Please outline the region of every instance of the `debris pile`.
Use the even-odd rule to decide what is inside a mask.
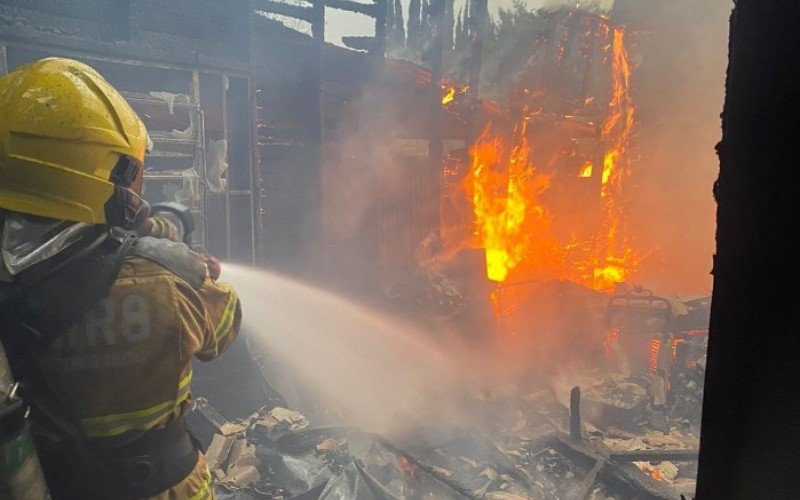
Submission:
[[[197,410],[218,429],[206,451],[219,499],[284,498],[323,499],[343,498],[388,499],[425,498],[478,498],[490,500],[648,498],[675,498],[693,493],[698,441],[693,427],[685,433],[674,424],[667,434],[650,426],[647,416],[650,405],[641,403],[648,391],[633,382],[605,383],[588,392],[604,405],[627,407],[632,400],[641,413],[637,426],[616,427],[601,419],[581,421],[583,432],[579,440],[568,436],[570,412],[551,391],[543,390],[521,397],[502,394],[473,397],[471,411],[478,415],[496,415],[493,425],[476,428],[444,422],[427,422],[391,439],[350,427],[314,427],[304,415],[283,407],[265,408],[238,422],[221,421],[207,402]]]

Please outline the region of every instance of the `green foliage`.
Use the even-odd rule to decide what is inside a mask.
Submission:
[[[491,19],[491,27],[488,31],[484,46],[480,93],[484,96],[502,102],[508,97],[509,85],[524,73],[539,48],[538,41],[540,36],[546,28],[547,21],[541,13],[527,7],[519,0],[515,0],[511,7],[499,10],[496,19]]]
[[[496,40],[505,39],[515,39],[534,32],[542,26],[542,17],[534,10],[527,8],[521,0],[515,0],[510,8],[501,8],[498,12],[497,20],[492,22],[493,28],[493,35]]]
[[[486,20],[480,94],[485,97],[502,102],[508,97],[508,85],[518,77],[526,68],[537,49],[537,40],[545,28],[546,22],[545,17],[537,11],[526,6],[522,0],[515,0],[511,7],[499,9],[495,17],[490,15]],[[394,0],[396,5],[393,13],[395,28],[391,45],[394,57],[400,57],[424,65],[423,54],[432,35],[432,22],[428,18],[429,0],[410,0],[406,31],[401,35],[397,32],[402,29],[403,12],[398,0]],[[470,40],[473,35],[474,20],[469,17],[475,6],[470,1],[456,14],[453,10],[453,0],[445,0],[445,10],[446,22],[449,26],[445,33],[445,72],[467,84],[468,64],[471,48]],[[401,36],[405,43],[400,42]]]
[[[421,0],[410,0],[407,25],[407,46],[410,51],[414,52],[419,51],[420,47],[421,25]],[[414,53],[414,58],[418,60],[420,59],[419,54]]]

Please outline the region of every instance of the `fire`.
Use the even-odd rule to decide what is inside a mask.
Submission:
[[[648,368],[651,373],[657,373],[659,366],[659,359],[661,351],[661,343],[659,339],[653,338],[651,341],[649,357],[649,361]]]
[[[665,478],[662,472],[657,469],[652,468],[645,466],[640,466],[640,469],[654,479],[658,481],[665,481]]]
[[[446,108],[450,107],[458,98],[461,95],[466,94],[469,90],[469,85],[456,86],[452,86],[447,87],[443,85],[442,88],[443,93],[441,100],[441,105]]]
[[[621,332],[619,328],[612,328],[607,331],[605,336],[604,345],[604,353],[607,359],[613,359],[614,355],[614,348],[615,344],[619,342]]]
[[[454,86],[450,86],[447,90],[445,94],[441,99],[441,103],[443,106],[447,106],[452,103],[455,99],[456,89]]]
[[[417,478],[417,467],[406,458],[401,456],[398,460],[397,465],[401,472],[402,472],[407,476],[413,478]]]
[[[552,175],[537,168],[532,159],[533,147],[526,132],[527,121],[523,119],[514,132],[514,139],[510,145],[488,127],[470,150],[471,166],[464,184],[472,206],[475,229],[475,246],[485,249],[488,279],[500,283],[524,277],[543,279],[568,279],[598,290],[608,290],[617,283],[625,281],[637,270],[642,258],[639,252],[632,247],[627,215],[628,208],[624,190],[627,179],[630,175],[629,144],[635,122],[635,108],[631,94],[631,71],[623,28],[607,28],[610,41],[608,45],[612,88],[605,119],[601,122],[603,162],[602,167],[586,160],[579,172],[578,177],[590,178],[598,174],[602,221],[588,239],[563,242],[554,236],[552,214],[542,202],[543,194],[551,187]],[[442,103],[451,102],[457,92],[453,86],[442,99]]]
[[[518,127],[519,144],[508,148],[499,137],[491,135],[490,130],[486,129],[471,151],[471,164],[470,173],[466,180],[468,193],[470,194],[475,218],[477,246],[484,249],[486,253],[487,276],[491,281],[504,282],[510,273],[525,261],[544,264],[549,255],[559,252],[557,246],[550,236],[550,215],[536,199],[551,185],[549,176],[539,173],[529,159],[531,148],[525,136],[525,123]]]
[[[631,94],[631,70],[625,42],[625,31],[614,27],[610,46],[611,56],[612,94],[608,109],[608,114],[602,129],[603,140],[607,147],[604,157],[601,185],[601,192],[603,216],[603,231],[595,243],[595,253],[593,257],[594,277],[592,285],[595,289],[607,289],[627,279],[631,273],[637,269],[643,257],[631,247],[627,233],[627,208],[624,196],[624,182],[630,174],[630,162],[627,157],[630,139],[635,123],[635,107]]]
[[[612,52],[611,64],[612,84],[612,96],[609,106],[608,116],[602,128],[604,140],[611,143],[605,155],[602,180],[604,197],[609,195],[609,183],[618,182],[618,177],[623,173],[619,166],[628,148],[628,143],[633,129],[635,118],[635,107],[630,93],[631,81],[631,72],[627,50],[625,46],[624,29],[613,29],[613,42],[610,48]]]

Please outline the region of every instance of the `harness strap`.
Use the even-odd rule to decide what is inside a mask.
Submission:
[[[151,430],[127,445],[106,448],[90,447],[92,462],[87,464],[85,452],[77,453],[68,446],[51,453],[40,453],[43,468],[51,490],[56,494],[55,499],[118,500],[129,500],[151,497],[167,490],[187,477],[197,464],[199,457],[198,447],[188,429],[185,419],[179,418],[163,429]]]

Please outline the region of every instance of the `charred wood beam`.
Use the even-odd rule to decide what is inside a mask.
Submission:
[[[488,18],[488,0],[476,0],[470,7],[475,10],[469,15],[470,28],[473,32],[470,47],[469,72],[468,82],[470,94],[477,99],[479,95],[480,75],[481,71],[484,43]]]
[[[434,467],[428,464],[421,459],[399,448],[381,436],[377,435],[374,438],[385,448],[396,455],[405,458],[410,463],[422,470],[433,478],[438,482],[462,496],[469,499],[477,499],[478,497],[470,490],[458,482],[451,479],[437,471]]]
[[[582,426],[580,409],[581,393],[580,387],[575,386],[571,391],[570,398],[570,434],[573,439],[580,440],[582,437]]]
[[[623,491],[627,490],[628,494],[622,497],[652,500],[671,500],[677,497],[675,490],[662,481],[657,481],[633,464],[618,464],[607,461],[597,478],[613,490]]]
[[[565,27],[567,31],[567,38],[565,42],[563,58],[561,60],[561,70],[563,71],[567,61],[570,57],[572,53],[575,41],[579,33],[582,31],[581,26],[584,17],[587,13],[580,11],[573,11],[568,19]]]
[[[698,461],[699,450],[693,449],[674,449],[672,450],[633,450],[613,452],[608,456],[610,460],[618,462],[651,461],[655,462],[662,461]]]
[[[374,18],[380,17],[380,7],[377,3],[362,3],[350,0],[309,0],[313,7],[305,7],[298,5],[290,4],[273,0],[254,0],[253,6],[255,10],[291,17],[309,22],[313,22],[313,15],[314,6],[320,6],[357,13]]]
[[[377,500],[401,500],[392,493],[384,486],[366,471],[360,461],[356,460],[354,463],[358,472],[372,495]]]
[[[371,36],[342,36],[342,40],[343,44],[349,48],[371,52],[374,48],[377,42],[376,38]]]
[[[636,494],[636,498],[645,499],[670,499],[676,496],[672,489],[639,470],[635,465],[626,463],[616,463],[611,461],[608,450],[601,447],[590,445],[582,441],[574,440],[567,435],[555,434],[547,438],[544,443],[556,450],[577,464],[586,468],[590,471],[584,479],[582,486],[586,486],[587,492],[595,481],[599,480],[627,495]]]
[[[321,484],[317,485],[305,492],[298,495],[292,497],[292,500],[319,500],[319,499],[327,486],[329,480],[324,480]]]
[[[473,34],[470,41],[470,48],[468,82],[468,94],[472,99],[472,109],[469,116],[468,135],[467,139],[470,144],[476,142],[481,132],[482,125],[479,116],[482,107],[478,104],[480,85],[480,76],[482,69],[482,64],[484,48],[484,42],[487,34],[486,29],[488,22],[488,0],[474,0],[470,5],[474,12],[469,14],[470,28]]]
[[[589,498],[592,488],[596,482],[599,475],[605,466],[606,462],[603,460],[597,460],[592,468],[583,479],[575,495],[575,500],[582,500]]]
[[[351,0],[313,0],[312,3],[315,3],[319,1],[323,1],[326,7],[362,14],[374,18],[378,16],[378,8],[376,4],[369,4],[356,2]]]
[[[253,0],[253,6],[256,10],[289,17],[312,23],[314,19],[314,9],[271,0]]]
[[[429,148],[429,169],[438,176],[436,191],[436,199],[440,199],[443,190],[442,181],[442,165],[444,154],[444,139],[443,135],[444,117],[441,101],[442,95],[441,81],[443,76],[444,20],[445,0],[430,0],[429,14],[432,18],[434,23],[434,34],[430,50],[431,75],[430,90],[430,111]],[[434,229],[436,236],[440,236],[440,222],[441,216],[439,204],[436,203],[436,225]]]

